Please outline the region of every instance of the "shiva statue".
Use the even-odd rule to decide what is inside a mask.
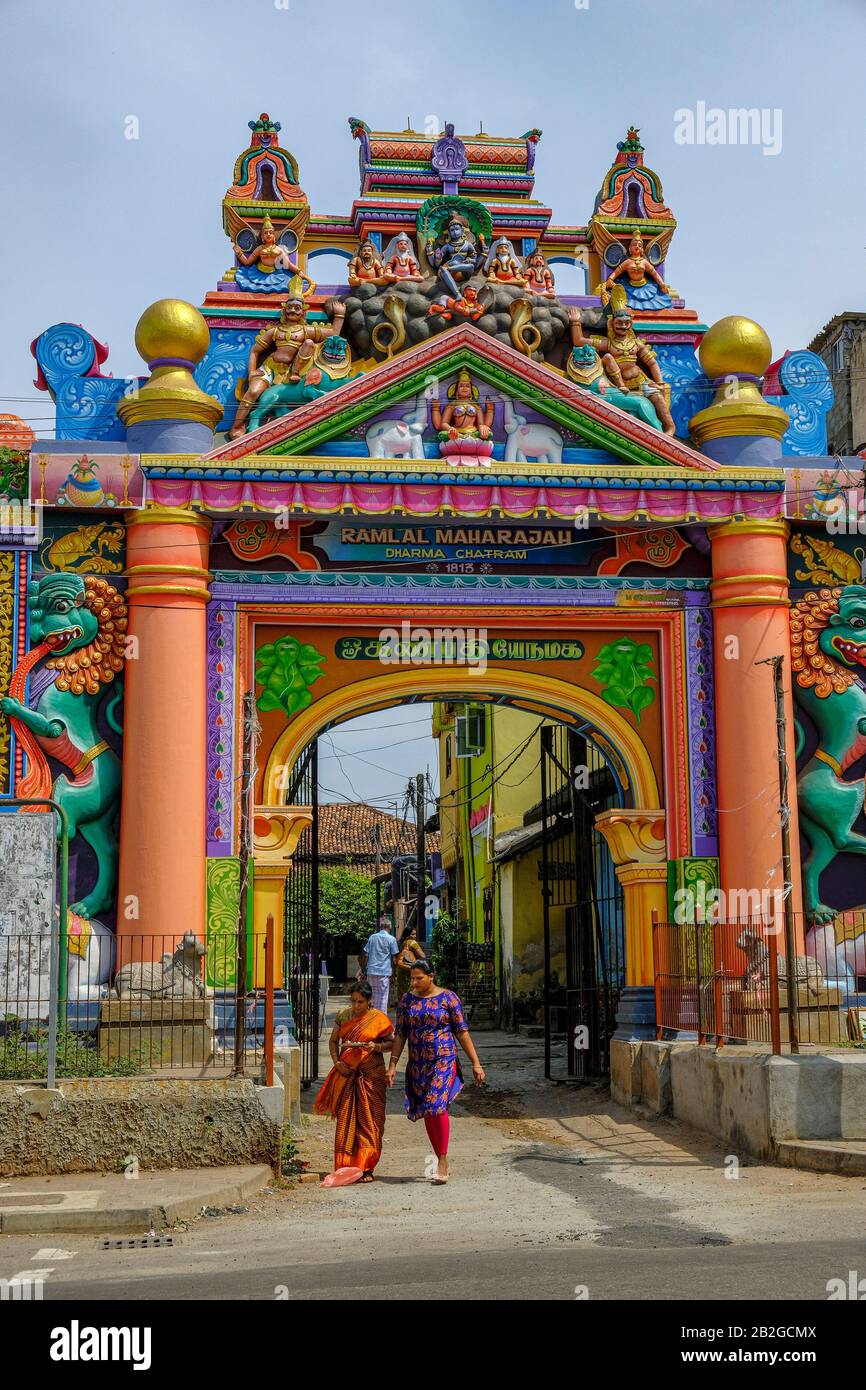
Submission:
[[[625,292],[621,286],[615,286],[610,293],[607,336],[584,335],[580,311],[576,306],[568,309],[573,347],[580,347],[587,343],[599,352],[606,375],[616,388],[622,391],[648,397],[660,419],[663,432],[669,435],[675,435],[675,426],[668,403],[663,377],[654,350],[634,333],[633,314],[626,301]]]
[[[248,382],[228,437],[233,439],[245,433],[247,420],[259,397],[272,386],[298,383],[314,362],[317,346],[332,336],[339,337],[347,309],[341,301],[330,299],[325,306],[325,311],[331,315],[328,323],[307,323],[305,302],[299,297],[289,297],[284,303],[279,322],[260,331],[254,340],[248,360]]]
[[[348,263],[348,284],[352,287],[367,283],[379,286],[388,283],[382,263],[378,257],[374,245],[369,240],[365,240],[361,245],[358,252]]]
[[[495,241],[487,258],[485,265],[488,282],[511,284],[517,287],[525,287],[526,281],[511,242],[503,235]]]
[[[484,235],[479,232],[477,247],[473,235],[462,220],[456,213],[452,213],[437,242],[432,239],[427,243],[426,254],[431,264],[438,272],[439,283],[450,298],[460,299],[458,281],[469,279],[481,266],[487,253]]]
[[[479,391],[465,367],[449,387],[447,393],[449,403],[442,410],[438,398],[431,401],[431,421],[442,442],[467,439],[486,440],[491,439],[495,407],[494,401],[488,398],[482,406],[479,400]]]
[[[270,217],[266,215],[262,223],[260,242],[248,254],[234,241],[233,248],[239,264],[236,276],[237,288],[248,292],[265,292],[298,294],[302,292],[302,282],[312,285],[312,281],[300,271],[298,266],[291,258],[286,248],[277,242],[276,233]]]
[[[524,262],[523,271],[527,289],[533,294],[550,298],[556,298],[554,278],[546,259],[542,252],[536,250]]]
[[[672,291],[646,256],[643,239],[640,233],[635,233],[629,243],[629,255],[611,273],[601,288],[602,304],[606,306],[610,292],[619,276],[626,274],[628,282],[626,290],[628,304],[634,308],[644,310],[669,308],[672,304]]]
[[[566,362],[566,375],[576,384],[598,395],[608,403],[615,405],[657,430],[661,430],[661,424],[653,405],[647,397],[618,389],[607,376],[596,349],[588,341],[580,345],[574,346]]]
[[[411,241],[406,233],[399,233],[389,244],[384,254],[385,264],[385,277],[391,283],[419,282],[423,280],[418,263],[412,253],[413,249]]]

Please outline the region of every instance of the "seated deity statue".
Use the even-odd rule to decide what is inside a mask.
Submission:
[[[661,430],[661,423],[651,402],[647,397],[623,391],[616,387],[607,375],[596,350],[588,341],[573,347],[566,361],[566,375],[576,384],[598,395],[607,402],[617,406],[657,430]]]
[[[443,410],[437,398],[431,402],[431,419],[441,441],[466,440],[470,439],[485,440],[491,439],[495,405],[489,397],[482,407],[479,398],[479,391],[465,367],[447,390],[448,403]]]
[[[310,287],[313,283],[291,258],[286,248],[277,241],[275,229],[269,216],[265,216],[261,228],[260,241],[248,254],[234,241],[233,247],[238,263],[235,282],[238,288],[247,292],[259,292],[301,294],[305,282]]]
[[[601,287],[601,297],[603,305],[607,304],[610,292],[618,278],[625,274],[627,280],[626,290],[627,302],[631,307],[642,310],[671,308],[673,291],[663,280],[646,255],[643,239],[640,233],[635,233],[629,244],[629,255],[611,273]]]
[[[611,292],[607,335],[584,335],[580,309],[573,307],[568,309],[573,347],[581,347],[587,344],[599,353],[605,374],[617,389],[626,393],[647,396],[660,419],[664,433],[674,435],[676,431],[668,403],[664,380],[654,350],[638,337],[633,328],[633,312],[627,305],[623,288],[617,285]]]
[[[391,283],[421,282],[423,279],[418,262],[413,255],[412,243],[406,233],[399,233],[385,250],[385,277]]]
[[[461,298],[457,282],[467,280],[480,268],[486,253],[486,244],[483,234],[479,233],[477,246],[472,233],[456,213],[452,213],[443,231],[437,240],[431,238],[428,242],[426,252],[429,262],[437,271],[440,284],[448,296],[455,299]]]
[[[298,383],[315,361],[317,346],[332,336],[339,337],[346,312],[345,305],[337,300],[327,301],[326,311],[330,313],[330,322],[306,322],[306,305],[301,297],[289,297],[284,304],[279,322],[261,330],[255,338],[249,355],[247,385],[228,436],[233,439],[245,433],[248,419],[260,396],[272,386]]]
[[[527,289],[533,294],[551,298],[556,298],[554,277],[542,252],[536,250],[524,261],[523,272]]]
[[[501,236],[493,244],[485,266],[488,282],[509,284],[518,287],[526,286],[526,281],[510,240]]]
[[[388,283],[382,263],[372,242],[366,240],[361,245],[358,252],[348,263],[348,283],[352,288],[363,284],[383,285]]]
[[[479,292],[475,286],[467,285],[459,298],[443,295],[431,304],[427,312],[429,317],[441,317],[447,321],[451,320],[455,314],[471,320],[476,321],[485,314],[486,304],[479,299]]]

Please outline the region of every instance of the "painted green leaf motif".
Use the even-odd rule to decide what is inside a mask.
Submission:
[[[639,724],[641,712],[654,703],[656,692],[648,682],[656,682],[653,667],[653,654],[651,645],[626,637],[604,645],[599,651],[592,674],[603,688],[602,697],[608,703],[631,711]]]
[[[312,704],[311,686],[321,675],[321,664],[326,658],[310,644],[302,644],[292,637],[286,636],[257,650],[255,680],[263,689],[256,702],[260,711],[266,712],[281,708],[292,716]]]

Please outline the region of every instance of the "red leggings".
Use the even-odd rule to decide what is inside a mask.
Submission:
[[[446,1112],[439,1115],[424,1115],[424,1122],[426,1131],[435,1155],[439,1158],[447,1155],[450,1132],[450,1121],[449,1116]]]

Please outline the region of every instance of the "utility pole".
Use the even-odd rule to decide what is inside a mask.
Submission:
[[[373,836],[375,851],[376,900],[376,927],[378,928],[381,911],[381,884],[380,880],[381,868],[381,824],[377,819],[373,826]]]
[[[415,801],[417,848],[417,893],[416,922],[419,941],[424,939],[425,908],[426,890],[425,881],[426,875],[425,832],[424,828],[425,814],[425,799],[424,776],[420,772],[415,778]]]
[[[244,1071],[244,1056],[247,968],[247,931],[249,891],[250,831],[250,805],[253,774],[254,742],[258,729],[254,691],[248,691],[244,696],[242,769],[240,793],[239,899],[238,905],[233,1076],[242,1076]]]
[[[798,1001],[796,971],[796,948],[793,913],[793,887],[790,845],[790,808],[788,798],[789,773],[787,755],[783,684],[782,679],[783,657],[778,655],[759,662],[773,667],[778,752],[782,862],[785,921],[786,973],[788,1009],[789,1040],[792,1054],[799,1054]]]

